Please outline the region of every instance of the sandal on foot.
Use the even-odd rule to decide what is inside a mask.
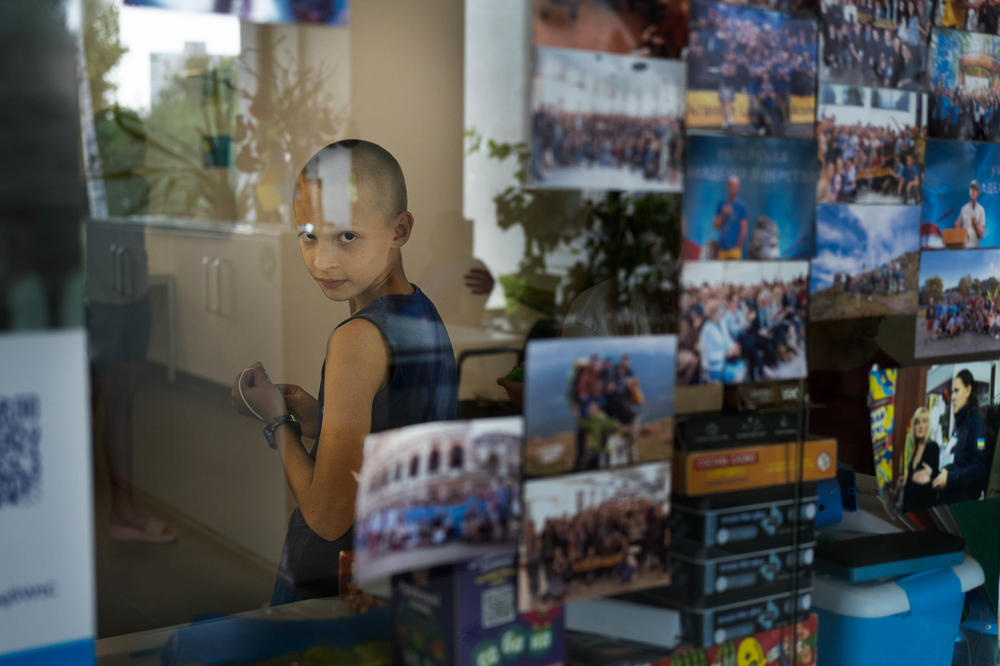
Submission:
[[[129,525],[112,525],[109,531],[112,539],[119,541],[137,542],[155,544],[170,544],[177,540],[177,533],[164,522],[155,518],[148,518],[143,528]]]

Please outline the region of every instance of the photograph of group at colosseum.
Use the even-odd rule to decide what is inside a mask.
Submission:
[[[354,536],[357,580],[362,583],[397,573],[471,559],[483,555],[514,551],[521,515],[519,485],[522,427],[520,417],[425,424],[370,435],[366,440],[364,461],[360,477]]]

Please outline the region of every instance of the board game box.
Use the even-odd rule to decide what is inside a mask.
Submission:
[[[565,659],[564,616],[562,606],[552,606],[544,610],[524,613],[517,613],[516,562],[514,554],[481,557],[464,563],[405,573],[393,577],[393,663],[412,666],[553,666],[562,664]]]

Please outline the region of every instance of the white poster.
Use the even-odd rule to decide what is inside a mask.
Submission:
[[[95,574],[91,452],[86,337],[83,329],[64,330],[0,335],[0,536],[0,666],[51,663],[72,665],[94,663],[95,609]]]

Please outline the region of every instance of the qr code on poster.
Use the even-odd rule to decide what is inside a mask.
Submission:
[[[487,629],[505,624],[514,620],[516,616],[515,609],[514,585],[505,585],[482,592],[482,628]]]
[[[40,414],[40,398],[36,395],[0,396],[0,509],[11,506],[23,506],[36,503],[41,497],[41,463],[39,447],[41,437]]]

